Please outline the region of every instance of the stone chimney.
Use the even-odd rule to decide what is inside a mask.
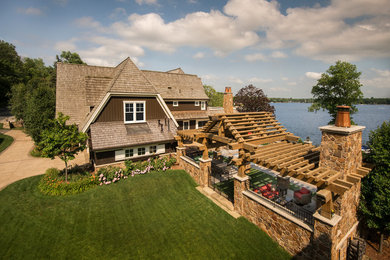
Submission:
[[[343,180],[347,174],[356,173],[357,168],[362,165],[362,155],[361,151],[362,141],[362,132],[365,128],[365,126],[359,126],[355,125],[351,126],[349,106],[338,106],[337,109],[336,124],[320,127],[322,133],[322,137],[320,149],[320,159],[319,166],[328,168],[342,173]]]
[[[231,87],[225,87],[225,91],[224,95],[223,104],[224,112],[227,113],[233,113],[233,95],[231,89]]]

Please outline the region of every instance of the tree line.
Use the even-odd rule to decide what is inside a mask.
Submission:
[[[16,119],[22,122],[26,132],[30,135],[36,144],[41,141],[41,133],[46,129],[48,129],[55,116],[55,109],[56,99],[55,95],[56,83],[56,63],[59,62],[79,64],[85,64],[77,53],[73,53],[69,51],[62,51],[61,55],[56,55],[55,61],[52,66],[46,66],[41,58],[37,58],[21,57],[17,52],[14,45],[0,39],[0,107],[9,107]]]
[[[269,98],[271,103],[313,103],[315,99],[311,98],[281,98],[275,97],[277,98]],[[370,98],[362,98],[359,102],[358,100],[358,104],[385,104],[390,105],[390,98],[376,98],[372,97]]]

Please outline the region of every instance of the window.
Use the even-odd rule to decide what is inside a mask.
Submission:
[[[195,101],[195,106],[199,106],[199,101]]]
[[[138,155],[140,156],[141,155],[145,155],[146,151],[145,147],[142,147],[138,148]]]
[[[157,146],[153,145],[155,146],[150,146],[149,149],[149,153],[151,154],[155,154],[157,151]]]
[[[134,153],[133,149],[126,149],[125,151],[125,155],[126,159],[128,157],[133,157],[134,155]]]
[[[183,121],[183,130],[187,130],[191,128],[188,127],[190,126],[189,121]]]
[[[197,128],[202,128],[207,122],[208,121],[197,121]]]
[[[133,102],[125,101],[124,104],[124,122],[126,123],[145,122],[145,101],[141,101]]]
[[[201,101],[201,110],[205,110],[206,108],[206,102],[205,101]]]
[[[173,106],[177,107],[179,104],[179,102],[177,101],[173,101]]]

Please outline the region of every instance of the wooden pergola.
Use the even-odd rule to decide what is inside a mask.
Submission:
[[[192,130],[181,130],[177,132],[176,140],[178,141],[179,147],[188,146],[197,146],[203,153],[203,159],[208,159],[208,147],[213,144],[222,145],[228,145],[230,149],[239,150],[239,158],[234,159],[234,163],[239,167],[238,176],[245,177],[247,171],[250,167],[249,163],[252,162],[263,166],[278,172],[283,176],[290,176],[311,184],[317,186],[320,195],[324,197],[329,197],[330,192],[341,195],[353,186],[357,182],[369,173],[370,169],[363,167],[358,168],[356,173],[349,174],[343,178],[341,172],[319,166],[320,147],[316,147],[311,144],[304,144],[297,142],[300,138],[287,131],[275,118],[273,114],[268,112],[250,112],[246,113],[219,114],[210,118],[202,129]],[[183,144],[184,140],[192,141],[192,144]]]

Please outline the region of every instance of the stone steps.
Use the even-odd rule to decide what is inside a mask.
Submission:
[[[234,207],[233,203],[228,200],[210,188],[208,187],[203,187],[198,186],[196,189],[211,200],[218,206],[229,214],[235,218],[237,218],[241,216],[240,214],[235,211],[234,212]]]

